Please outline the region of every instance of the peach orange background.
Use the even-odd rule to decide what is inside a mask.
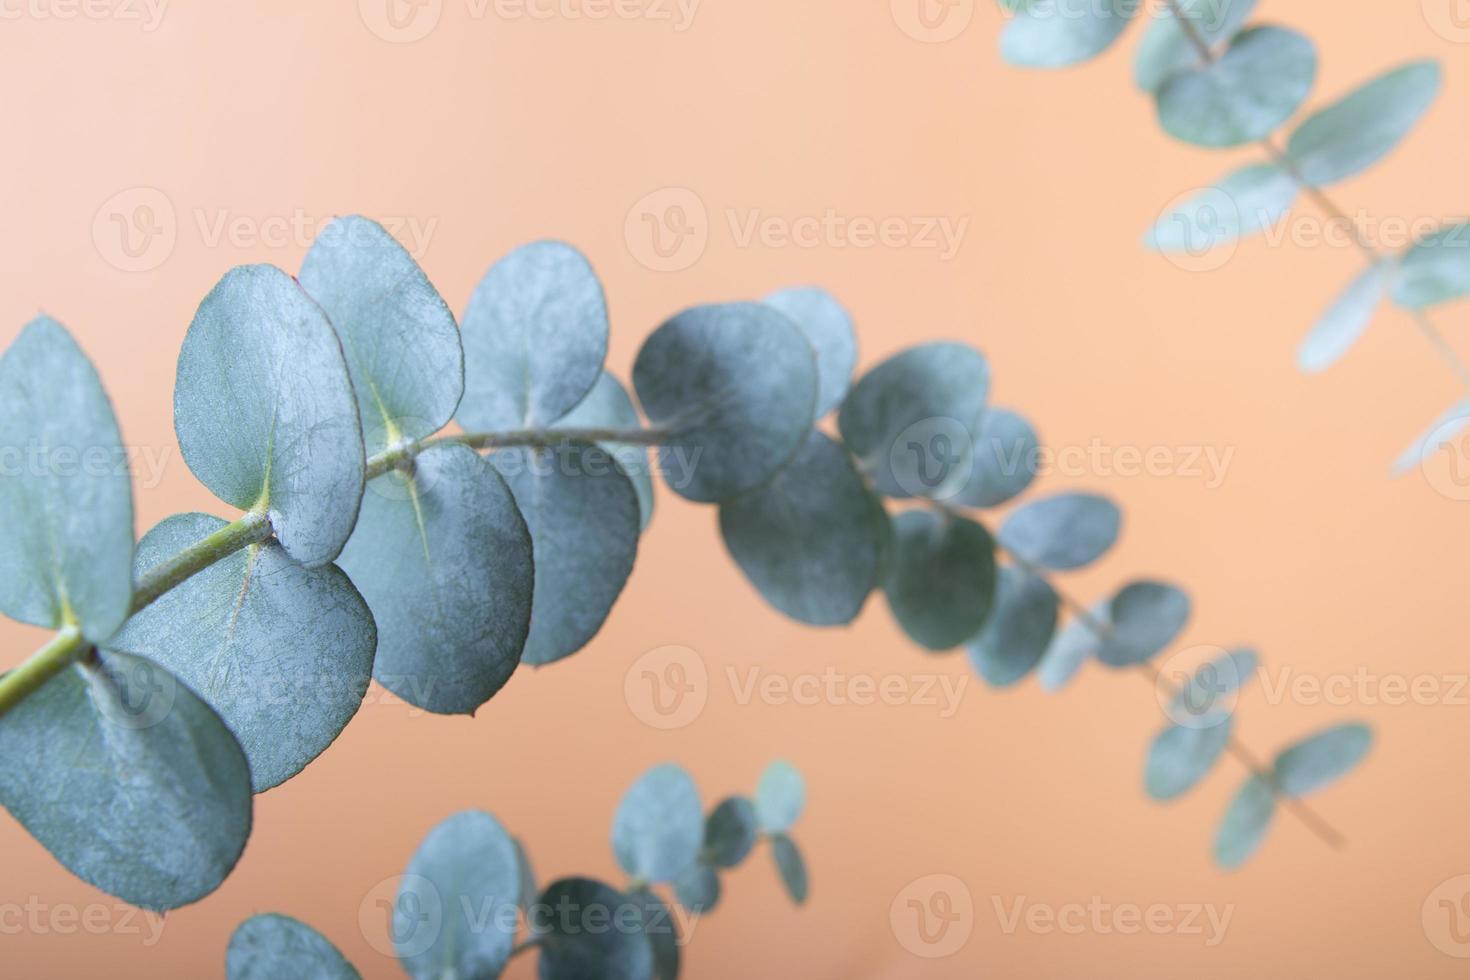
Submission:
[[[1347,674],[1452,680],[1470,670],[1463,618],[1470,571],[1470,505],[1441,494],[1423,473],[1390,482],[1390,460],[1458,395],[1453,381],[1399,313],[1385,313],[1343,365],[1310,379],[1292,365],[1297,339],[1359,265],[1349,248],[1251,241],[1210,274],[1187,271],[1139,248],[1140,233],[1167,202],[1246,158],[1171,144],[1130,82],[1131,39],[1098,64],[1062,74],[1027,74],[999,63],[995,5],[961,0],[955,38],[932,44],[903,31],[889,2],[702,0],[688,24],[662,0],[607,19],[425,0],[434,28],[412,43],[382,38],[381,3],[171,3],[153,26],[108,3],[69,19],[67,0],[15,0],[0,27],[0,119],[5,137],[0,343],[43,308],[74,329],[111,389],[128,443],[165,460],[160,481],[138,490],[139,531],[185,508],[221,512],[177,458],[170,418],[174,358],[197,301],[229,266],[254,261],[296,269],[311,236],[295,228],[355,211],[429,230],[421,261],[457,312],[490,261],[534,237],[563,237],[586,251],[606,282],[614,320],[610,367],[625,378],[640,340],[669,313],[697,301],[753,297],[784,284],[823,283],[855,311],[865,365],[914,342],[954,336],[980,345],[994,362],[997,398],[1030,414],[1051,446],[1205,447],[1234,452],[1224,481],[1071,471],[1044,484],[1108,491],[1127,507],[1125,540],[1109,561],[1067,583],[1089,600],[1132,575],[1158,574],[1186,583],[1197,602],[1185,643],[1256,643],[1278,681]],[[475,720],[428,717],[392,703],[370,703],[321,762],[257,802],[257,828],[236,875],[205,902],[169,915],[156,945],[117,926],[106,934],[0,933],[0,973],[32,977],[218,976],[233,925],[257,910],[286,911],[318,926],[371,977],[396,976],[371,899],[434,822],[463,807],[488,807],[528,843],[542,878],[577,872],[615,878],[607,827],[622,789],[657,760],[689,766],[708,800],[751,788],[766,760],[786,755],[808,774],[812,802],[798,830],[815,882],[808,907],[790,908],[764,855],[727,880],[723,907],[696,928],[689,977],[1452,977],[1465,965],[1432,945],[1420,909],[1442,881],[1470,873],[1470,711],[1465,704],[1322,703],[1250,690],[1239,708],[1242,737],[1264,755],[1305,731],[1355,717],[1370,719],[1381,738],[1366,768],[1313,802],[1351,842],[1337,853],[1285,818],[1246,871],[1224,876],[1208,860],[1215,823],[1242,774],[1229,760],[1199,792],[1166,808],[1143,798],[1141,756],[1162,718],[1146,685],[1092,668],[1064,695],[988,692],[972,679],[953,718],[928,707],[737,703],[726,670],[878,677],[969,676],[963,657],[930,658],[902,639],[879,599],[846,632],[803,629],[766,609],[722,551],[713,512],[662,495],[632,582],[601,636],[573,661],[517,677]],[[1453,215],[1467,206],[1470,53],[1438,4],[1262,0],[1263,16],[1307,30],[1323,51],[1318,99],[1410,57],[1437,56],[1447,65],[1447,92],[1419,133],[1387,164],[1337,194],[1376,219]],[[1185,935],[1004,931],[994,905],[1089,903],[1234,906],[1223,943]],[[713,678],[706,710],[688,727],[665,733],[642,723],[623,698],[624,675],[645,652],[672,643],[697,650]],[[832,234],[811,247],[736,234],[753,213],[783,222],[826,214],[969,222],[959,252],[947,258],[910,240],[863,248]],[[914,957],[889,925],[890,904],[915,878],[958,877],[974,900],[969,939],[948,959]],[[59,908],[116,904],[72,878],[8,817],[0,819],[0,902]],[[639,207],[669,221],[692,194],[704,212],[705,250],[685,269],[657,272]],[[120,252],[116,214],[173,237],[136,258]],[[42,636],[5,623],[0,666],[16,664]],[[1455,308],[1441,320],[1458,344],[1470,326]]]

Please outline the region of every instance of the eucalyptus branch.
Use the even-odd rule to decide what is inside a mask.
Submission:
[[[82,658],[90,648],[78,626],[72,625],[63,628],[49,642],[14,669],[0,676],[0,716],[2,716],[42,687],[51,679]]]
[[[366,478],[371,480],[409,462],[420,453],[436,445],[459,444],[477,450],[523,447],[542,447],[573,441],[640,446],[657,446],[666,440],[668,433],[662,429],[610,429],[551,428],[497,432],[472,432],[430,437],[420,440],[402,442],[367,459]]]

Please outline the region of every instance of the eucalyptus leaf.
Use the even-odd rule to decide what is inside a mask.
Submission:
[[[721,893],[721,882],[715,869],[703,864],[690,865],[674,882],[674,891],[679,904],[692,913],[700,915],[713,911],[719,901]]]
[[[1109,620],[1111,627],[1098,653],[1098,659],[1111,667],[1125,667],[1145,662],[1160,652],[1177,637],[1188,621],[1191,604],[1188,595],[1173,585],[1152,581],[1142,581],[1128,584],[1111,601]]]
[[[990,368],[984,355],[961,343],[941,342],[910,348],[879,364],[862,377],[842,405],[838,420],[841,435],[881,494],[895,498],[924,497],[947,500],[965,486],[973,469],[976,439],[990,388]]]
[[[809,881],[807,869],[801,851],[793,840],[785,834],[777,834],[770,838],[772,855],[782,882],[789,896],[796,905],[804,904],[809,894]]]
[[[869,492],[845,449],[815,429],[792,461],[763,486],[720,505],[720,526],[727,549],[748,579],[770,604],[787,616],[812,626],[847,625],[856,617],[879,580],[885,516],[874,513]]]
[[[676,920],[668,906],[651,889],[641,888],[628,893],[630,900],[639,907],[643,932],[651,948],[653,963],[653,980],[677,980],[680,972],[681,944]]]
[[[1208,147],[1228,148],[1263,139],[1289,118],[1305,101],[1316,78],[1317,58],[1312,42],[1297,32],[1273,26],[1258,26],[1240,33],[1214,63],[1173,75],[1157,90],[1157,106],[1160,123],[1169,134],[1186,142]]]
[[[1181,25],[1171,6],[1159,5],[1153,21],[1148,27],[1139,45],[1135,60],[1134,73],[1136,83],[1140,89],[1152,93],[1170,77],[1179,71],[1199,66],[1200,54],[1190,36]],[[1204,43],[1212,48],[1236,34],[1255,8],[1255,0],[1180,0],[1180,6],[1189,25]]]
[[[963,506],[985,508],[1000,506],[1017,496],[1029,487],[1037,475],[1039,442],[1037,434],[1029,422],[1017,413],[997,406],[983,413],[974,442],[974,466],[969,479],[953,501]]]
[[[1117,541],[1121,528],[1121,512],[1114,502],[1099,495],[1084,493],[1066,493],[1030,501],[1012,512],[1001,526],[997,536],[1002,547],[1022,561],[1051,570],[1063,571],[1081,568],[1097,560]]]
[[[1215,860],[1229,871],[1243,865],[1258,849],[1269,827],[1276,810],[1276,796],[1270,784],[1254,773],[1247,780],[1228,807],[1218,831],[1214,847]]]
[[[1145,238],[1145,246],[1161,252],[1199,255],[1216,247],[1230,243],[1273,225],[1287,214],[1298,196],[1301,187],[1295,177],[1275,164],[1263,163],[1250,165],[1230,173],[1214,185],[1190,197],[1161,216]]]
[[[908,511],[894,517],[894,551],[884,586],[891,610],[908,636],[926,649],[938,652],[960,646],[980,631],[988,619],[994,602],[998,579],[994,541],[982,526],[957,516],[939,516],[926,511]]]
[[[1463,401],[1453,405],[1434,421],[1425,433],[1421,436],[1399,456],[1394,465],[1392,472],[1395,477],[1400,477],[1427,462],[1434,454],[1460,437],[1470,425],[1470,401]]]
[[[243,750],[220,718],[174,675],[145,658],[105,651],[57,676],[0,717],[0,757],[12,762],[0,768],[0,803],[68,869],[88,883],[130,904],[160,912],[192,903],[214,891],[236,865],[252,826],[251,774]]]
[[[625,430],[642,430],[642,421],[628,393],[616,378],[604,371],[583,400],[557,423],[554,428],[607,428]],[[598,444],[613,456],[631,481],[638,496],[641,528],[646,529],[651,519],[654,503],[652,475],[647,448],[641,445],[604,442]]]
[[[521,246],[490,268],[475,290],[461,323],[465,360],[465,393],[456,416],[467,430],[490,431],[543,428],[557,421],[579,404],[601,376],[608,340],[608,317],[603,288],[583,254],[565,243],[545,241]]]
[[[358,527],[339,561],[369,605],[377,625],[379,641],[374,674],[379,683],[410,704],[436,713],[472,713],[503,686],[518,665],[528,635],[533,593],[533,553],[531,536],[505,480],[472,450],[459,445],[439,445],[417,455],[412,476],[394,472],[374,481],[366,498]]]
[[[1208,726],[1172,725],[1159,734],[1150,748],[1145,769],[1145,786],[1149,795],[1156,800],[1172,800],[1186,793],[1200,782],[1212,769],[1228,745],[1232,726],[1231,719],[1227,716]]]
[[[671,882],[697,861],[703,840],[704,820],[697,789],[686,771],[674,764],[663,764],[648,771],[625,794],[615,814],[612,837],[613,850],[621,867],[630,875],[649,883]]]
[[[974,668],[987,683],[996,687],[1006,687],[1019,682],[1040,662],[1052,641],[1058,620],[1059,598],[1046,580],[1012,566],[1000,568],[995,609],[982,631],[967,644],[968,655]]]
[[[1098,56],[1110,47],[1127,27],[1142,5],[1142,0],[1119,0],[1107,3],[1097,3],[1090,0],[1018,0],[1004,5],[1014,14],[1002,32],[1000,46],[1002,56],[1009,64],[1034,68],[1057,68],[1073,65]]]
[[[339,340],[320,308],[289,275],[271,266],[256,265],[231,269],[203,300],[185,338],[179,358],[174,400],[175,424],[183,458],[195,476],[220,499],[242,510],[264,509],[281,544],[292,557],[311,568],[334,561],[352,532],[362,500],[365,462],[357,405]]]
[[[45,315],[30,322],[0,360],[0,457],[15,458],[0,481],[0,512],[5,518],[5,532],[0,538],[0,611],[23,622],[56,630],[75,620],[90,641],[102,641],[126,619],[131,601],[131,572],[134,530],[130,476],[115,417],[95,369],[64,328]]]
[[[258,914],[242,922],[231,935],[226,956],[227,980],[280,980],[293,977],[315,980],[360,980],[360,974],[331,942],[311,927],[293,918],[278,914]]]
[[[787,317],[766,305],[747,303],[699,306],[678,314],[654,331],[640,350],[632,373],[635,391],[652,425],[669,433],[661,455],[683,464],[677,475],[668,463],[663,468],[671,490],[696,502],[722,502],[762,485],[792,458],[810,430],[819,386],[815,354],[805,335]]]
[[[1347,724],[1333,728],[1301,741],[1280,753],[1275,760],[1274,768],[1278,788],[1286,795],[1300,797],[1324,788],[1344,776],[1358,765],[1371,749],[1373,738],[1371,729],[1361,724]]]
[[[1436,61],[1425,60],[1414,62],[1377,77],[1343,99],[1315,113],[1292,132],[1286,154],[1305,182],[1322,187],[1361,173],[1388,155],[1410,132],[1434,102],[1443,86],[1443,70]]]
[[[1392,290],[1394,302],[1409,310],[1423,309],[1470,295],[1470,221],[1445,227],[1421,239],[1402,256]]]
[[[1361,273],[1318,322],[1298,349],[1298,364],[1303,371],[1315,373],[1326,369],[1348,352],[1370,323],[1381,305],[1392,277],[1391,266],[1377,261]]]
[[[623,895],[608,886],[589,879],[572,878],[556,881],[542,894],[530,933],[540,949],[539,980],[649,980],[655,968],[654,944],[645,932],[647,898]]]
[[[487,812],[471,810],[458,813],[435,825],[416,850],[401,880],[394,904],[391,934],[403,969],[416,980],[441,980],[445,977],[492,980],[500,975],[514,946],[521,877],[515,844],[497,820]]]
[[[763,833],[772,834],[788,831],[799,818],[805,807],[806,791],[804,779],[796,768],[784,760],[776,760],[769,764],[760,776],[754,800],[754,808],[758,826]]]
[[[1259,660],[1255,651],[1243,648],[1230,651],[1220,657],[1202,664],[1179,689],[1171,702],[1168,714],[1177,720],[1185,718],[1195,721],[1209,721],[1222,715],[1222,703],[1246,684],[1258,672]]]
[[[706,860],[718,868],[732,868],[743,862],[755,845],[759,836],[758,820],[754,805],[745,797],[735,796],[723,800],[710,814],[705,825],[703,853]]]
[[[641,527],[636,489],[609,453],[592,444],[567,442],[552,447],[501,450],[491,457],[512,491],[532,538],[535,568],[531,625],[522,656],[523,662],[537,666],[549,664],[573,654],[588,643],[604,623],[633,569]]]
[[[828,291],[817,287],[794,287],[774,292],[762,301],[784,314],[805,334],[815,353],[818,375],[818,391],[814,418],[821,418],[840,405],[850,385],[858,354],[857,343],[851,315]]]
[[[356,395],[368,454],[376,454],[401,439],[417,440],[440,430],[453,417],[464,389],[464,357],[454,316],[413,258],[379,223],[357,215],[335,219],[325,227],[306,255],[301,268],[300,284],[325,311],[340,338]]]
[[[1086,616],[1074,616],[1061,630],[1057,631],[1037,667],[1038,678],[1043,691],[1055,693],[1067,685],[1086,662],[1099,654],[1103,641],[1103,635],[1109,627],[1110,601],[1103,601],[1091,608]]]

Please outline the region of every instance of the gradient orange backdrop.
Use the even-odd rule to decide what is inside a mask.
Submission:
[[[1001,17],[986,0],[961,1],[942,43],[918,28],[903,0],[712,0],[634,4],[639,17],[531,16],[520,7],[428,0],[419,15],[439,19],[420,40],[403,41],[372,2],[169,3],[158,20],[122,2],[68,18],[65,0],[3,5],[0,117],[5,135],[0,344],[41,308],[68,324],[100,367],[129,444],[163,465],[158,480],[138,479],[138,531],[181,509],[222,510],[178,459],[170,423],[174,359],[197,302],[229,266],[254,261],[297,269],[315,224],[350,211],[396,220],[456,312],[490,262],[525,240],[557,236],[586,251],[606,283],[614,323],[609,367],[624,378],[642,337],[677,308],[813,281],[833,289],[856,314],[864,365],[925,339],[963,338],[990,355],[998,400],[1027,412],[1053,447],[1206,447],[1234,454],[1219,484],[1188,473],[1128,477],[1091,467],[1047,477],[1045,487],[1104,490],[1126,506],[1125,539],[1110,560],[1066,583],[1088,601],[1130,576],[1163,575],[1189,586],[1197,607],[1184,644],[1257,644],[1276,684],[1298,677],[1432,678],[1448,696],[1410,707],[1354,694],[1342,705],[1250,689],[1239,706],[1242,738],[1264,756],[1305,731],[1356,717],[1372,721],[1380,740],[1362,771],[1312,802],[1350,841],[1335,852],[1286,817],[1243,873],[1222,875],[1208,857],[1216,823],[1242,772],[1231,760],[1198,792],[1167,807],[1141,793],[1141,756],[1163,719],[1146,684],[1093,667],[1066,693],[990,692],[972,678],[953,717],[922,705],[740,703],[727,674],[970,677],[964,657],[930,657],[903,640],[878,598],[849,631],[803,629],[768,610],[724,554],[713,513],[663,493],[634,577],[601,636],[574,660],[516,679],[473,720],[430,717],[394,703],[370,703],[319,763],[256,802],[256,829],[236,874],[202,904],[169,914],[156,943],[127,930],[117,903],[75,880],[8,817],[0,818],[0,904],[106,909],[106,934],[0,931],[0,974],[33,977],[219,976],[230,930],[250,913],[275,909],[310,921],[372,977],[397,976],[373,901],[434,822],[463,807],[487,807],[528,844],[542,880],[575,872],[616,879],[607,828],[621,791],[652,763],[673,759],[692,770],[707,800],[750,789],[768,759],[788,756],[808,775],[811,805],[797,830],[814,879],[810,904],[791,909],[764,854],[727,879],[723,907],[696,927],[689,977],[1456,977],[1466,965],[1435,946],[1420,911],[1441,882],[1470,873],[1470,709],[1454,681],[1470,671],[1463,621],[1470,570],[1470,509],[1420,472],[1391,483],[1390,460],[1461,393],[1401,313],[1385,312],[1345,362],[1320,378],[1299,375],[1292,360],[1299,337],[1360,265],[1351,248],[1252,240],[1206,275],[1142,250],[1139,236],[1165,204],[1249,156],[1201,152],[1166,140],[1130,78],[1131,39],[1096,65],[1052,75],[1011,70],[994,53]],[[1262,0],[1263,17],[1307,30],[1323,53],[1317,100],[1413,56],[1444,61],[1448,91],[1417,134],[1385,166],[1344,186],[1337,197],[1374,220],[1462,213],[1470,164],[1470,53],[1443,4]],[[1232,908],[1225,937],[1004,929],[1016,901],[1055,909],[1096,899],[1114,905]],[[673,643],[696,650],[712,678],[707,707],[687,728],[662,732],[643,723],[624,699],[624,676],[644,653]],[[890,906],[913,881],[935,874],[959,878],[974,902],[967,940],[947,959],[915,957],[890,925]],[[753,216],[778,229],[830,213],[845,219],[945,219],[965,232],[955,255],[903,236],[867,247],[831,230],[809,243],[743,234]],[[0,667],[18,663],[42,634],[0,624]],[[650,214],[671,244],[682,213],[696,237],[664,257],[652,247]],[[1442,323],[1458,344],[1468,314],[1452,308]],[[124,251],[116,216],[131,222],[135,255]]]

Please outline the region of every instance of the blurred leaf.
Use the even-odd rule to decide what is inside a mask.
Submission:
[[[758,840],[759,832],[756,811],[751,801],[744,797],[736,796],[723,800],[710,814],[705,824],[704,849],[705,859],[718,868],[732,868],[744,861]]]
[[[889,605],[906,635],[928,650],[945,651],[959,646],[980,632],[990,615],[998,583],[994,543],[983,526],[955,516],[941,517],[927,511],[910,510],[894,517],[894,548],[885,585]]]
[[[625,430],[642,430],[643,423],[628,393],[616,378],[604,371],[586,397],[556,424],[555,428],[605,428]],[[647,448],[643,446],[605,442],[598,444],[614,457],[632,482],[638,497],[641,528],[646,529],[652,516],[654,501],[652,475]]]
[[[1151,746],[1146,763],[1145,782],[1147,793],[1156,800],[1172,800],[1186,793],[1208,774],[1225,750],[1231,737],[1232,719],[1225,716],[1208,725],[1172,725],[1161,732]]]
[[[1145,662],[1166,648],[1184,628],[1190,615],[1190,599],[1183,591],[1169,584],[1149,581],[1130,583],[1112,599],[1109,619],[1112,626],[1097,655],[1102,662],[1113,667],[1125,667]]]
[[[587,259],[574,248],[561,242],[543,241],[521,246],[492,266],[476,288],[462,320],[465,367],[465,393],[456,416],[468,431],[491,431],[544,428],[559,420],[581,402],[600,377],[607,349],[608,318],[603,289]]]
[[[367,606],[344,572],[332,565],[307,570],[272,541],[235,553],[193,576],[133,617],[108,645],[114,649],[147,656],[175,674],[208,701],[239,740],[249,760],[256,792],[264,791],[294,776],[331,744],[356,713],[369,685],[376,646],[376,628]],[[136,555],[137,578],[227,525],[226,521],[204,514],[180,514],[164,520],[144,537]]]
[[[760,776],[754,801],[754,807],[757,823],[762,833],[771,834],[788,831],[799,818],[805,807],[806,791],[804,779],[795,767],[784,760],[775,760],[769,764]]]
[[[995,609],[982,631],[968,643],[970,661],[982,678],[993,687],[1006,687],[1019,682],[1036,666],[1046,652],[1055,632],[1058,618],[1059,599],[1052,587],[1043,579],[1031,575],[1013,566],[1000,568]]]
[[[290,276],[272,266],[257,265],[231,269],[203,300],[185,338],[179,358],[174,400],[175,424],[181,451],[190,470],[220,499],[244,511],[264,507],[280,543],[293,558],[311,568],[334,561],[352,532],[362,498],[365,460],[357,404],[338,337],[317,305]]]
[[[218,716],[170,673],[147,659],[103,651],[98,656],[55,677],[0,718],[0,757],[11,761],[0,769],[0,803],[68,869],[90,884],[135,906],[160,911],[187,905],[214,891],[235,866],[251,829],[252,807],[251,776],[243,750]]]
[[[1432,423],[1428,430],[1400,455],[1393,467],[1393,476],[1400,477],[1425,463],[1436,452],[1460,438],[1470,424],[1470,401],[1463,401],[1452,406]]]
[[[704,822],[698,792],[688,773],[675,764],[662,764],[648,771],[625,794],[615,814],[612,837],[613,850],[621,867],[630,875],[649,883],[671,882],[697,861],[703,840]]]
[[[1157,107],[1161,125],[1171,135],[1186,142],[1208,147],[1232,147],[1266,138],[1304,103],[1316,77],[1317,59],[1312,41],[1296,32],[1279,27],[1259,26],[1240,33],[1216,63],[1173,75],[1157,91]]]
[[[721,893],[721,884],[717,872],[711,867],[701,864],[695,864],[686,869],[674,882],[674,891],[679,904],[694,914],[699,915],[713,911],[719,901]]]
[[[1232,172],[1213,186],[1194,195],[1161,216],[1145,238],[1145,246],[1162,252],[1200,255],[1209,250],[1234,241],[1273,225],[1287,214],[1298,196],[1300,185],[1294,177],[1273,163],[1253,164]]]
[[[511,838],[516,851],[519,883],[517,897],[517,901],[522,911],[528,914],[535,902],[539,891],[533,867],[529,855],[521,841],[517,838]]]
[[[1298,126],[1289,139],[1287,154],[1305,182],[1321,187],[1364,172],[1389,154],[1409,133],[1436,100],[1443,84],[1443,72],[1437,61],[1415,61],[1376,78],[1339,101],[1319,111]]]
[[[1470,295],[1470,221],[1445,227],[1423,238],[1407,251],[1401,259],[1392,290],[1394,302],[1409,310],[1423,309]]]
[[[809,432],[816,400],[818,377],[815,356],[806,336],[786,316],[762,304],[735,303],[690,308],[663,324],[643,344],[633,370],[634,387],[652,426],[670,431],[663,455],[677,454],[686,469],[679,477],[667,466],[662,467],[672,490],[696,502],[722,502],[762,485],[794,456]]]
[[[774,292],[762,301],[784,314],[804,333],[815,352],[818,374],[818,392],[814,418],[821,418],[840,405],[850,385],[858,354],[856,337],[851,316],[830,293],[818,287],[794,287]]]
[[[959,505],[978,508],[996,507],[1009,501],[1029,487],[1036,475],[1039,442],[1036,432],[1026,419],[1009,409],[996,407],[983,412],[974,443],[974,467],[969,479],[953,501]]]
[[[311,978],[315,980],[360,980],[360,974],[332,943],[311,927],[295,919],[280,914],[258,914],[242,922],[232,934],[227,950],[226,967],[228,980],[281,980],[285,978]]]
[[[1150,93],[1155,92],[1170,76],[1182,70],[1197,67],[1200,61],[1199,52],[1168,6],[1160,5],[1139,46],[1135,62],[1135,81],[1139,88]],[[1189,24],[1207,45],[1213,47],[1231,38],[1236,34],[1255,8],[1255,0],[1181,0],[1180,5]]]
[[[629,893],[630,900],[639,907],[643,932],[651,948],[653,963],[653,980],[677,980],[680,972],[680,939],[675,918],[667,905],[651,889],[643,888]]]
[[[1067,685],[1084,663],[1098,655],[1103,641],[1102,632],[1107,631],[1111,606],[1109,601],[1103,601],[1091,608],[1087,617],[1075,616],[1055,635],[1038,665],[1038,678],[1043,690],[1049,693],[1055,693]]]
[[[413,440],[429,436],[451,421],[464,389],[464,357],[454,316],[413,258],[379,223],[357,215],[333,219],[316,239],[303,261],[299,282],[325,312],[339,335],[356,394],[368,455],[378,453],[400,438]]]
[[[1003,59],[1013,65],[1035,68],[1055,68],[1073,65],[1098,56],[1116,41],[1141,6],[1141,0],[1121,0],[1117,3],[1088,3],[1077,0],[1003,0],[1002,6],[1014,14],[1001,34],[1000,48]]]
[[[998,532],[998,539],[1002,547],[1023,561],[1047,569],[1061,571],[1077,569],[1096,561],[1116,542],[1121,529],[1121,513],[1115,503],[1100,495],[1081,493],[1066,493],[1035,500],[1022,505],[1008,516]]]
[[[533,569],[531,536],[508,487],[492,466],[463,445],[439,445],[417,455],[412,477],[394,472],[374,481],[365,499],[360,522],[340,561],[372,610],[380,638],[373,676],[386,688],[410,704],[437,713],[471,713],[503,687],[519,663],[528,632],[532,605]]]
[[[1181,685],[1170,705],[1169,714],[1175,718],[1203,719],[1220,712],[1220,701],[1236,692],[1252,679],[1257,672],[1259,663],[1256,653],[1252,650],[1243,648],[1230,651],[1223,656],[1202,664],[1185,684]]]
[[[5,532],[0,538],[0,611],[22,622],[58,630],[73,616],[89,641],[106,640],[126,618],[131,601],[131,573],[134,529],[130,477],[115,417],[94,367],[62,326],[43,315],[30,322],[0,359],[0,455],[16,457],[0,481],[0,514],[5,515]]]
[[[1271,786],[1259,776],[1251,775],[1233,799],[1226,812],[1218,832],[1214,848],[1215,860],[1228,871],[1241,866],[1255,853],[1268,830],[1276,808],[1276,798]]]
[[[801,851],[792,839],[784,834],[778,834],[771,837],[772,855],[782,882],[788,894],[794,903],[798,905],[804,904],[809,894],[809,882],[807,870]]]
[[[1361,724],[1349,724],[1335,727],[1299,742],[1280,753],[1275,761],[1276,782],[1281,792],[1290,796],[1300,797],[1328,786],[1355,768],[1369,752],[1373,739],[1371,729]]]
[[[1374,263],[1359,275],[1313,328],[1298,350],[1298,365],[1304,371],[1314,373],[1324,370],[1346,354],[1370,323],[1385,297],[1392,272],[1387,263]]]
[[[646,925],[647,899],[623,895],[608,886],[588,879],[568,878],[552,883],[538,901],[541,913],[532,922],[532,939],[540,945],[539,980],[648,980],[655,971],[654,940],[641,929],[632,932],[617,925],[632,920]],[[659,941],[664,956],[668,956],[667,942]],[[666,959],[660,963],[660,970],[667,970]]]

